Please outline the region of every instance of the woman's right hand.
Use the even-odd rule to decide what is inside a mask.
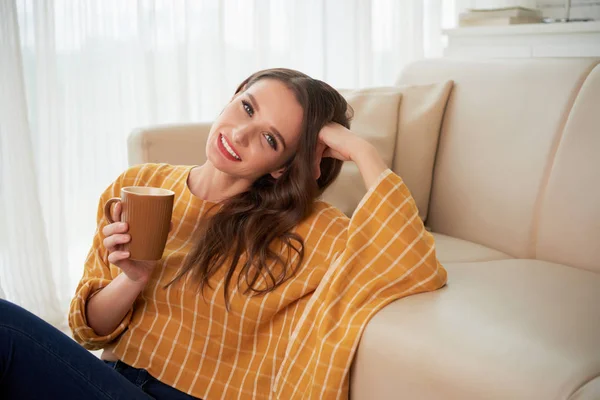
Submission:
[[[102,232],[105,237],[103,243],[108,252],[108,261],[112,264],[120,268],[123,272],[131,281],[144,284],[147,283],[157,263],[156,261],[135,261],[129,259],[129,252],[122,250],[122,245],[127,243],[132,239],[128,233],[128,226],[126,222],[121,222],[121,215],[122,207],[120,202],[116,202],[111,211],[112,220],[117,222],[106,225],[103,229]]]

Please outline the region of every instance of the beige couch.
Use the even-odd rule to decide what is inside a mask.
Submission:
[[[425,219],[436,239],[438,256],[449,272],[449,284],[439,291],[405,298],[387,306],[370,321],[361,341],[351,375],[351,399],[600,399],[600,60],[586,59],[541,60],[469,61],[432,60],[414,63],[402,72],[398,85],[407,85],[454,81],[441,126]],[[203,144],[210,124],[158,127],[135,131],[129,138],[129,162],[203,163]],[[337,188],[336,196],[344,196],[343,189]]]

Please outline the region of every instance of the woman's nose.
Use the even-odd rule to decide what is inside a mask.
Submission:
[[[246,146],[252,133],[252,127],[248,124],[242,125],[233,130],[232,135],[232,141],[236,144]]]

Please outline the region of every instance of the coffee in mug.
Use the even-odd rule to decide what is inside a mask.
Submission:
[[[129,252],[131,260],[157,260],[161,259],[165,247],[170,226],[174,201],[174,192],[163,188],[135,186],[121,188],[121,197],[112,198],[107,201],[104,208],[104,214],[109,223],[114,223],[110,212],[113,204],[120,201],[122,206],[121,221],[128,223],[128,233],[131,238],[130,242],[123,245],[123,250]]]

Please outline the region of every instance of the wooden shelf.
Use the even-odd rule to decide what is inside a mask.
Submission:
[[[600,21],[589,21],[587,22],[546,23],[528,24],[521,24],[506,26],[490,26],[462,27],[443,30],[443,34],[450,36],[478,36],[501,35],[529,35],[548,34],[589,33],[600,32]]]

